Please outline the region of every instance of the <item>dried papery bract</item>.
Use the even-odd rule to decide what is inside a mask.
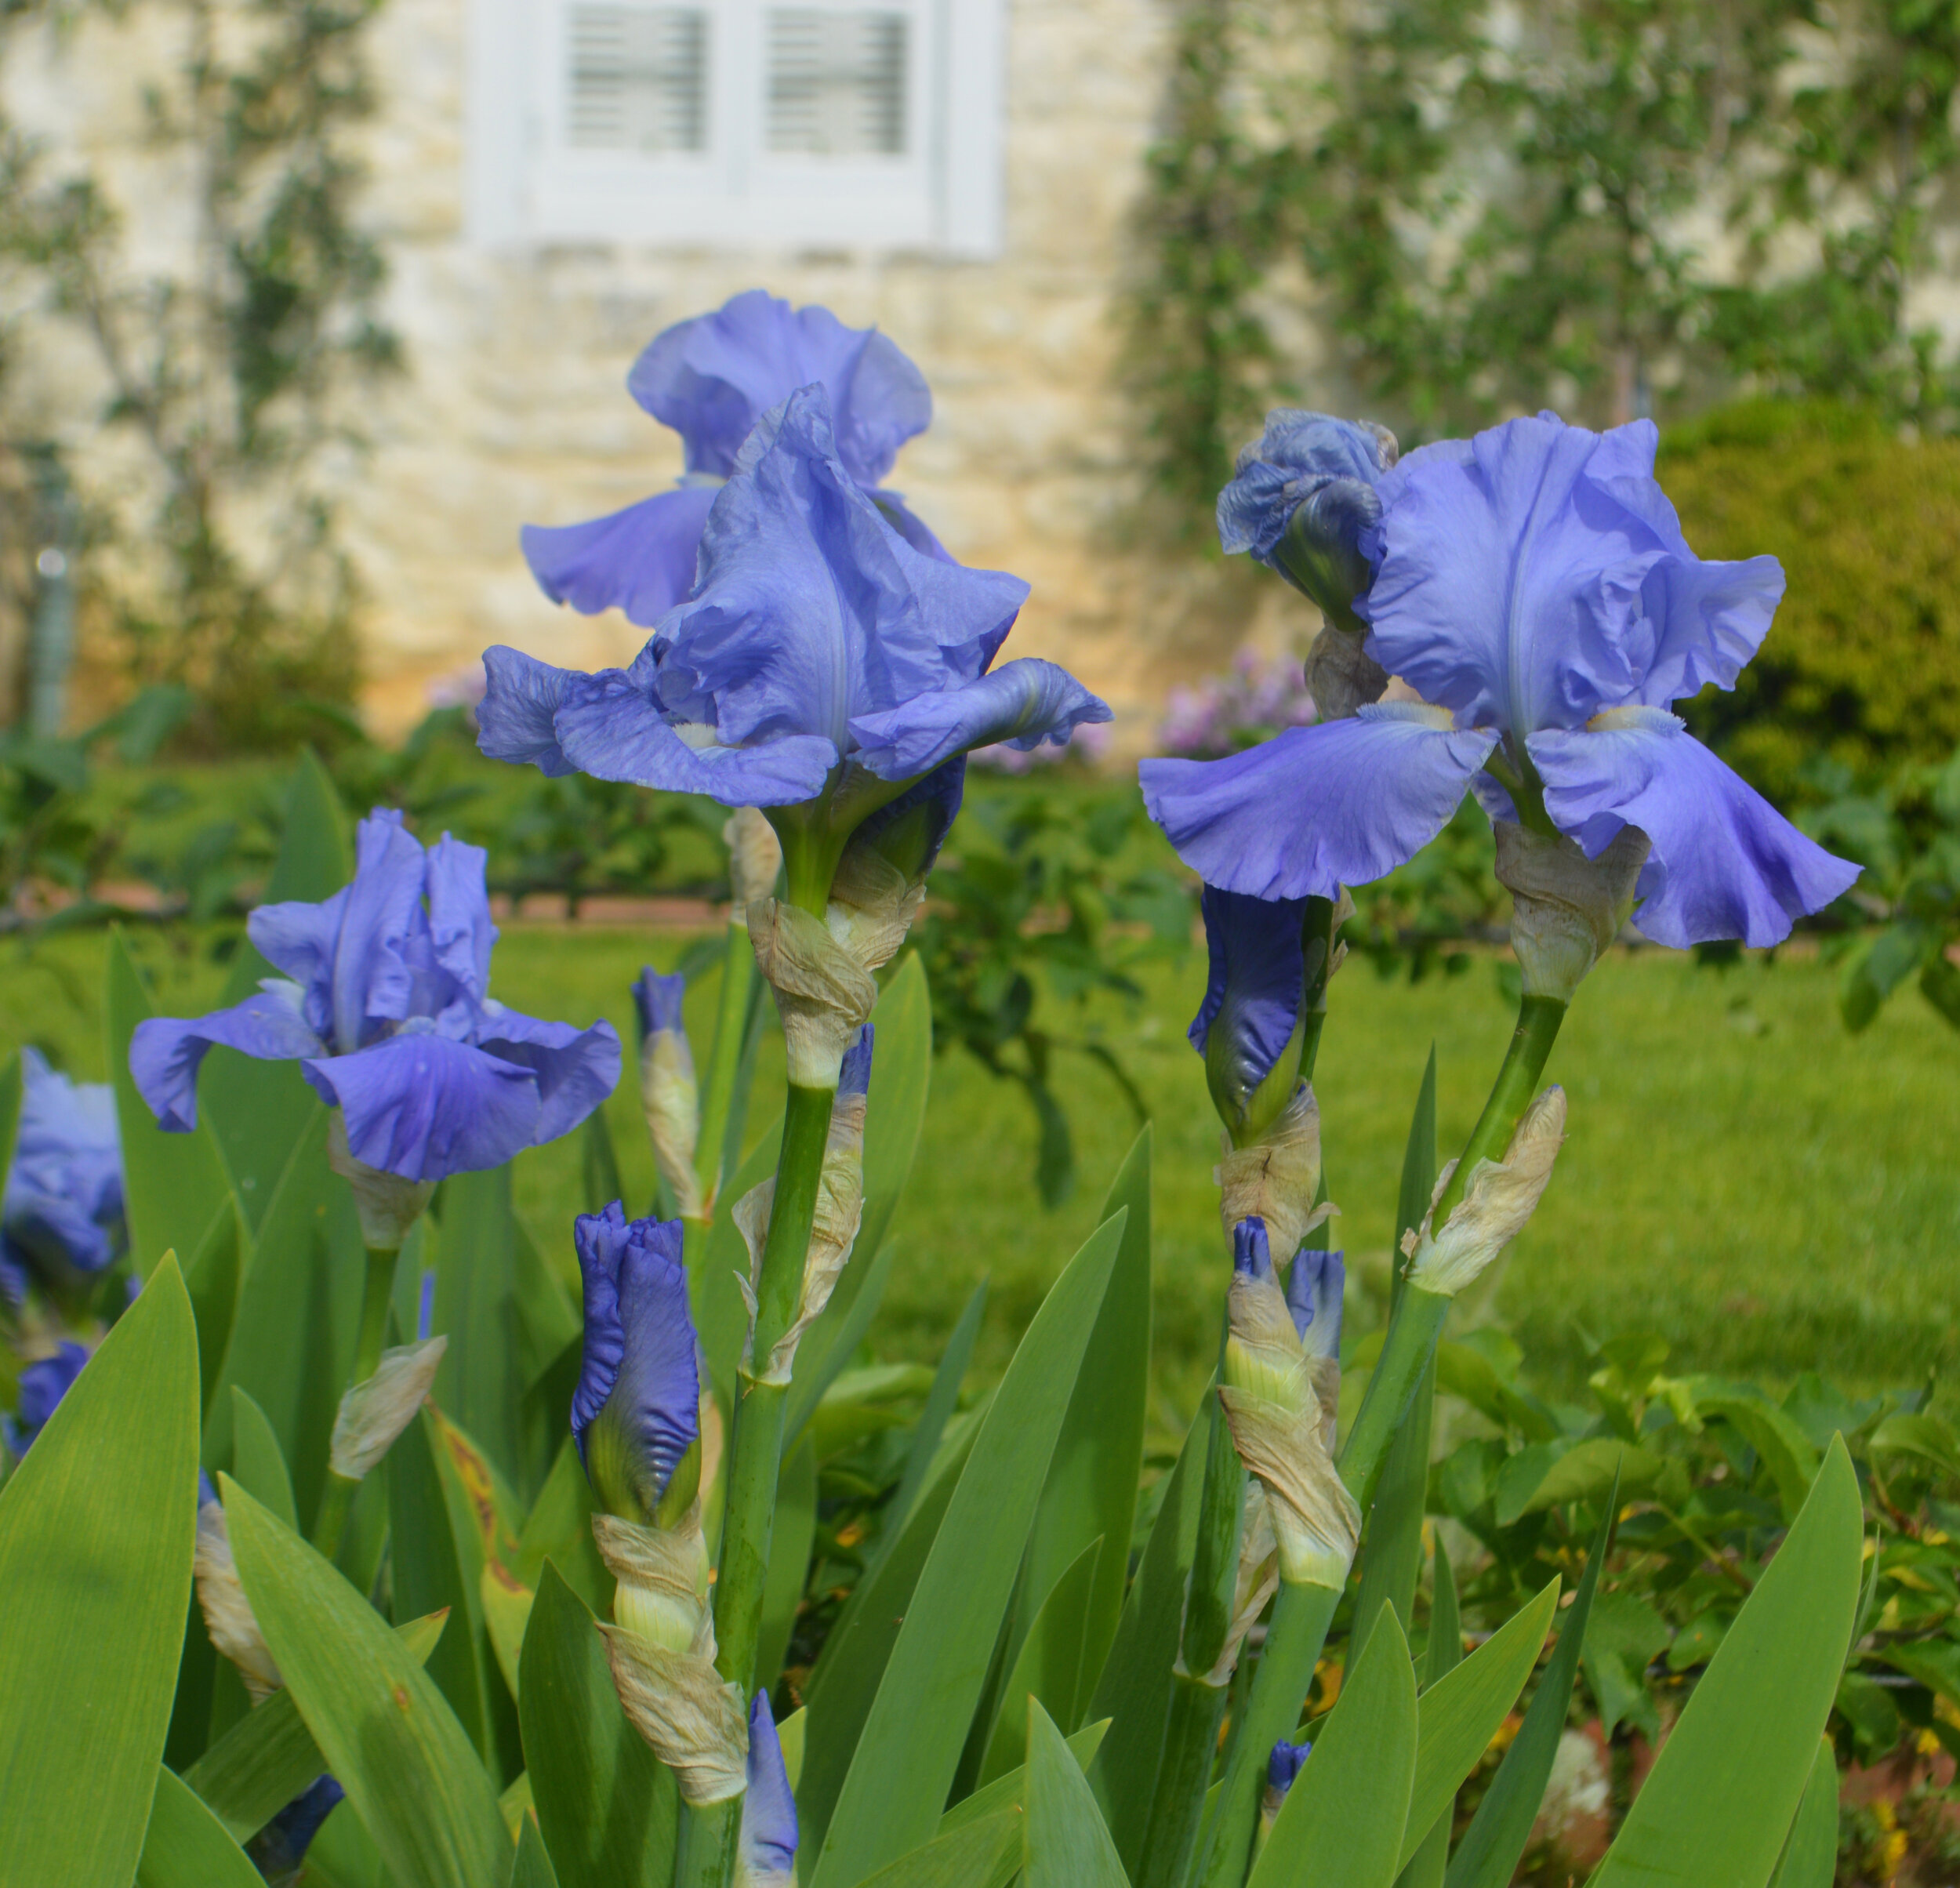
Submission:
[[[1301,1084],[1286,1109],[1254,1145],[1234,1149],[1228,1142],[1214,1176],[1221,1189],[1221,1219],[1229,1236],[1241,1220],[1257,1217],[1265,1222],[1273,1251],[1283,1260],[1297,1250],[1307,1233],[1337,1211],[1330,1203],[1315,1205],[1322,1172],[1319,1113],[1310,1084]]]
[[[771,898],[750,906],[749,926],[759,970],[775,992],[784,1031],[788,1077],[793,1085],[817,1089],[835,1087],[843,1056],[876,1004],[878,989],[869,971],[819,919],[783,901]]]
[[[1419,1231],[1404,1234],[1403,1249],[1410,1258],[1406,1276],[1410,1285],[1441,1296],[1456,1296],[1483,1273],[1526,1223],[1547,1187],[1564,1134],[1567,1106],[1563,1089],[1555,1085],[1538,1096],[1521,1120],[1501,1162],[1483,1160],[1472,1172],[1462,1200],[1438,1233],[1432,1225],[1434,1207],[1455,1173],[1456,1162],[1449,1163],[1439,1177],[1431,1207]]]
[[[728,847],[731,904],[730,922],[746,927],[749,906],[772,895],[784,860],[780,841],[766,816],[757,808],[746,806],[736,808],[722,827],[722,837]]]
[[[195,1538],[194,1573],[198,1602],[212,1646],[237,1668],[254,1705],[283,1686],[284,1678],[268,1647],[236,1571],[223,1508],[219,1501],[212,1498],[199,1504]]]
[[[1231,1616],[1222,1647],[1210,1670],[1202,1675],[1190,1674],[1185,1668],[1181,1644],[1174,1670],[1181,1677],[1197,1676],[1206,1686],[1219,1690],[1231,1683],[1245,1639],[1276,1591],[1279,1580],[1279,1549],[1265,1488],[1256,1477],[1249,1477],[1244,1484],[1239,1556]]]
[[[1540,834],[1508,820],[1494,822],[1497,852],[1495,874],[1514,896],[1512,937],[1525,994],[1570,1001],[1579,984],[1612,942],[1631,913],[1638,880],[1651,848],[1646,835],[1632,826],[1623,827],[1596,859],[1589,859],[1573,839]]]
[[[424,1403],[447,1349],[448,1336],[440,1335],[418,1343],[383,1350],[374,1374],[343,1393],[332,1433],[329,1461],[332,1472],[354,1480],[361,1480],[380,1460]]]

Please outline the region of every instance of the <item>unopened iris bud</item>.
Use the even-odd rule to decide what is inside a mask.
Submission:
[[[640,1080],[643,1110],[654,1147],[658,1168],[683,1218],[701,1218],[705,1207],[695,1164],[700,1125],[700,1109],[696,1076],[682,1014],[686,979],[680,974],[664,977],[646,966],[633,987],[640,1038]]]
[[[1404,1235],[1403,1250],[1410,1260],[1406,1275],[1409,1283],[1439,1296],[1456,1296],[1485,1272],[1526,1223],[1548,1185],[1564,1134],[1567,1106],[1563,1088],[1554,1086],[1537,1097],[1519,1121],[1501,1162],[1483,1159],[1472,1172],[1462,1199],[1439,1233],[1432,1225],[1434,1207],[1455,1174],[1457,1162],[1447,1163],[1440,1175],[1421,1229]]]
[[[1228,1296],[1229,1329],[1221,1376],[1227,1386],[1295,1415],[1318,1411],[1305,1351],[1291,1313],[1275,1273],[1265,1222],[1255,1217],[1240,1221],[1234,1228],[1234,1273]]]
[[[1207,885],[1200,899],[1208,951],[1208,986],[1188,1037],[1205,1059],[1207,1085],[1215,1107],[1236,1147],[1257,1141],[1287,1108],[1298,1086],[1306,1022],[1306,990],[1311,971],[1303,936],[1308,900],[1265,900]]]
[[[1308,656],[1305,678],[1323,721],[1350,717],[1359,706],[1379,699],[1388,677],[1363,648],[1368,626],[1355,607],[1372,585],[1376,561],[1371,543],[1384,510],[1376,488],[1399,456],[1394,434],[1373,422],[1351,423],[1316,412],[1279,408],[1269,414],[1261,439],[1240,453],[1234,477],[1219,495],[1218,521],[1221,545],[1228,553],[1246,552],[1281,575],[1323,611],[1327,624]]]
[[[1624,825],[1596,856],[1590,859],[1577,841],[1541,834],[1510,820],[1494,821],[1497,846],[1496,877],[1514,896],[1512,937],[1524,993],[1569,1003],[1579,985],[1629,918],[1651,845],[1646,833]]]
[[[1294,1258],[1287,1281],[1285,1298],[1308,1359],[1312,1383],[1323,1410],[1324,1440],[1331,1452],[1340,1384],[1339,1350],[1345,1284],[1344,1253],[1303,1248]]]
[[[283,1676],[270,1652],[236,1571],[223,1504],[208,1477],[199,1471],[199,1497],[194,1557],[194,1589],[212,1644],[236,1667],[254,1705],[283,1686]]]
[[[1265,1788],[1261,1806],[1261,1818],[1265,1832],[1269,1832],[1290,1788],[1296,1781],[1312,1748],[1310,1741],[1295,1744],[1283,1740],[1275,1744],[1269,1759]]]
[[[648,1527],[672,1527],[690,1510],[698,1491],[699,1475],[699,1385],[680,1221],[628,1220],[619,1202],[575,1220],[575,1240],[584,1281],[583,1368],[572,1402],[572,1427],[590,1483],[607,1513]]]
[[[799,1832],[797,1814],[766,1688],[758,1689],[750,1705],[746,1766],[747,1785],[742,1807],[735,1888],[794,1888]]]

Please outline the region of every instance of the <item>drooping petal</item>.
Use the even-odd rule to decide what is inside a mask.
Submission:
[[[302,1072],[323,1100],[342,1108],[350,1153],[367,1165],[419,1183],[495,1167],[538,1141],[541,1109],[538,1078],[532,1069],[426,1029],[396,1034],[353,1054],[304,1060]]]
[[[1646,420],[1599,435],[1544,414],[1412,453],[1380,483],[1385,517],[1370,540],[1379,565],[1360,613],[1373,625],[1367,652],[1428,700],[1450,706],[1465,723],[1515,730],[1579,727],[1601,709],[1632,701],[1660,701],[1714,679],[1727,686],[1759,641],[1782,585],[1774,559],[1705,565],[1685,545],[1674,512],[1652,477],[1656,431]]]
[[[695,580],[702,532],[718,487],[705,484],[686,485],[656,495],[608,516],[562,527],[525,525],[520,534],[523,553],[539,586],[550,599],[590,615],[617,607],[634,624],[649,628],[688,595]]]
[[[1338,1358],[1345,1280],[1344,1254],[1341,1251],[1321,1251],[1304,1247],[1294,1257],[1287,1283],[1286,1298],[1296,1328],[1308,1354],[1317,1358]]]
[[[1544,782],[1546,808],[1555,822],[1596,859],[1624,826],[1632,825],[1650,836],[1653,849],[1639,878],[1635,920],[1646,935],[1678,949],[1702,942],[1737,939],[1751,946],[1773,945],[1788,935],[1796,918],[1820,909],[1854,884],[1860,868],[1828,853],[1795,828],[1669,714],[1653,708],[1631,708],[1600,717],[1606,727],[1534,734],[1527,749]]]
[[[608,670],[593,676],[568,676],[554,722],[559,750],[568,765],[594,778],[705,794],[730,806],[782,804],[811,798],[819,793],[838,753],[832,741],[819,735],[788,735],[740,746],[722,744],[706,728],[694,729],[704,739],[691,741],[665,719],[656,701],[641,684],[636,671]]]
[[[976,678],[986,670],[1026,594],[1026,585],[1004,573],[971,570],[922,554],[903,540],[835,457],[829,405],[819,386],[800,390],[757,424],[707,521],[696,594],[661,624],[658,694],[670,713],[713,724],[721,742],[739,746],[794,735],[820,735],[842,750],[850,721]]]
[[[528,1069],[535,1077],[539,1105],[532,1144],[542,1145],[579,1127],[617,1086],[622,1068],[622,1047],[612,1024],[603,1019],[583,1030],[572,1024],[531,1018],[492,1000],[486,1004],[476,1037],[477,1046],[500,1062]]]
[[[554,720],[569,684],[586,679],[575,672],[557,668],[506,646],[496,645],[483,652],[486,692],[477,709],[479,750],[487,757],[517,764],[535,764],[546,777],[560,777],[579,771],[561,750]]]
[[[1208,986],[1188,1033],[1193,1047],[1206,1057],[1215,1092],[1221,1084],[1239,1109],[1258,1090],[1290,1044],[1305,1002],[1304,899],[1266,900],[1205,885],[1201,902],[1209,958]],[[1213,1032],[1222,1031],[1221,1046],[1214,1057]]]
[[[190,1132],[197,1124],[196,1082],[199,1066],[210,1047],[225,1046],[260,1060],[287,1060],[320,1054],[326,1046],[300,1014],[302,994],[297,986],[269,982],[269,987],[232,1008],[194,1019],[154,1018],[137,1024],[129,1051],[131,1074],[139,1093],[165,1131]]]
[[[1266,899],[1339,895],[1341,886],[1367,884],[1412,858],[1447,822],[1497,740],[1490,732],[1452,730],[1412,704],[1367,705],[1356,717],[1287,731],[1245,753],[1207,762],[1157,759],[1140,764],[1145,804],[1184,861],[1211,885]]]
[[[572,1432],[594,1486],[609,1502],[638,1510],[626,1517],[650,1521],[680,1462],[699,1435],[699,1387],[680,1221],[628,1220],[616,1201],[599,1214],[578,1217],[573,1229],[584,1283],[585,1334],[583,1370],[571,1406]]]
[[[1015,660],[964,686],[918,695],[890,710],[852,717],[849,732],[858,745],[851,759],[881,778],[893,780],[923,773],[975,747],[999,742],[1027,752],[1047,741],[1062,746],[1077,725],[1109,721],[1113,717],[1107,705],[1055,664],[1031,658]]]
[[[776,1888],[796,1881],[796,1857],[800,1832],[797,1809],[765,1686],[758,1688],[750,1705],[747,1784],[741,1818],[741,1866],[746,1879],[757,1888]]]
[[[852,329],[821,307],[797,309],[758,289],[738,296],[714,313],[677,324],[658,336],[637,361],[628,379],[629,390],[645,411],[682,434],[689,471],[727,476],[744,441],[763,414],[803,387],[821,383],[837,416],[838,456],[858,484],[875,485],[889,469],[899,447],[931,423],[931,398],[923,376],[895,345],[874,329]]]
[[[492,918],[486,885],[487,850],[455,840],[446,832],[426,854],[426,877],[430,935],[435,961],[472,1001],[481,1002],[487,993],[492,949],[499,933]]]
[[[428,924],[422,905],[426,869],[423,851],[395,809],[377,808],[356,828],[356,876],[348,891],[332,972],[333,1047],[340,1055],[350,1054],[372,1039],[376,1024],[400,1022],[411,1014],[415,980],[415,945]]]

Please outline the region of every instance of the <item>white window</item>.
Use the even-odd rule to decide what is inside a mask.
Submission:
[[[469,136],[471,232],[483,242],[668,242],[689,246],[923,248],[967,256],[993,254],[1000,247],[1004,0],[472,0]]]

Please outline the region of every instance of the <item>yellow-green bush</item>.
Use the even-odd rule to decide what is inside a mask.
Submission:
[[[1732,558],[1771,551],[1784,563],[1789,586],[1767,641],[1732,694],[1707,690],[1686,710],[1692,724],[1759,788],[1781,802],[1807,797],[1802,772],[1810,757],[1828,753],[1861,774],[1885,771],[1904,760],[1942,758],[1960,743],[1960,440],[1905,440],[1877,416],[1831,404],[1760,401],[1729,407],[1664,436],[1658,474],[1679,511],[1689,543],[1702,557]]]

